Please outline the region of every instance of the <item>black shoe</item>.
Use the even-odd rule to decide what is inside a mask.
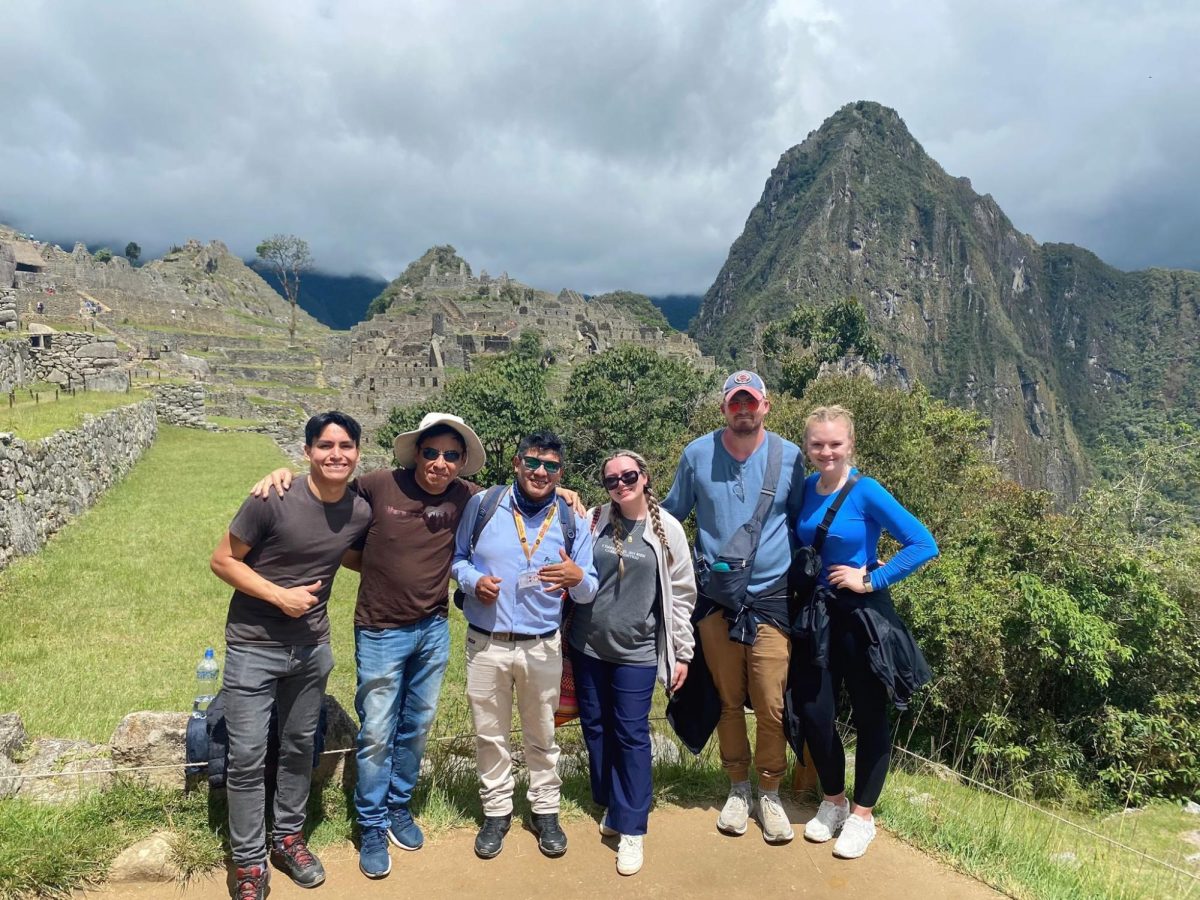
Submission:
[[[269,871],[265,865],[256,865],[236,868],[234,890],[232,895],[234,900],[264,900],[265,894],[269,881]]]
[[[560,826],[558,813],[536,814],[532,814],[532,829],[538,837],[538,845],[543,854],[549,857],[554,858],[562,856],[567,851],[567,838]]]
[[[480,858],[491,859],[498,855],[502,850],[504,838],[511,826],[512,817],[510,813],[504,816],[485,816],[484,822],[477,835],[475,842],[475,852]]]
[[[284,872],[298,885],[305,888],[313,888],[323,883],[327,875],[320,861],[307,847],[302,835],[298,833],[276,840],[272,845],[271,860],[274,866]]]

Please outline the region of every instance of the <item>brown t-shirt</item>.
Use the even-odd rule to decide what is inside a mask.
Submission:
[[[302,616],[293,619],[272,603],[235,591],[230,602],[226,627],[226,644],[309,645],[329,642],[330,627],[327,608],[333,580],[345,552],[361,540],[371,520],[370,506],[350,490],[336,503],[324,503],[311,492],[306,479],[300,479],[281,497],[272,496],[266,501],[248,496],[229,527],[229,533],[252,547],[243,561],[258,574],[285,589],[321,581],[317,603]]]
[[[420,621],[434,614],[448,614],[448,587],[456,530],[467,500],[482,488],[457,478],[441,495],[429,494],[418,485],[411,469],[376,470],[357,479],[358,494],[370,504],[374,519],[360,547],[363,551],[361,577],[354,622],[357,627],[392,628]]]

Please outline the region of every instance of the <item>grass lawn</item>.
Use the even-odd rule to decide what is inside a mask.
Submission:
[[[31,735],[78,738],[106,743],[121,718],[132,710],[189,710],[195,667],[205,648],[212,645],[223,656],[223,623],[231,590],[210,573],[207,559],[253,482],[286,460],[269,438],[260,435],[210,433],[163,426],[155,443],[126,480],[71,526],[56,535],[38,555],[20,559],[0,574],[0,599],[9,621],[20,625],[0,631],[0,709],[20,711]],[[344,700],[352,693],[352,653],[349,623],[358,579],[354,572],[342,572],[335,583],[333,602],[338,666],[332,683]]]
[[[85,414],[98,414],[145,399],[147,395],[139,391],[123,392],[77,391],[73,396],[65,391],[56,391],[54,385],[41,385],[33,390],[19,389],[15,392],[15,405],[9,406],[7,397],[0,396],[0,431],[10,432],[28,443],[48,436],[61,429],[73,429],[80,425]]]

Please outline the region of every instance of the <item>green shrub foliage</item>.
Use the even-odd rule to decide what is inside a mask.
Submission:
[[[1139,801],[1150,796],[1192,797],[1200,789],[1200,700],[1200,536],[1186,519],[1170,520],[1145,512],[1168,508],[1157,487],[1196,465],[1196,448],[1184,442],[1132,455],[1121,479],[1093,488],[1069,512],[1057,512],[1050,494],[1025,490],[1003,478],[984,453],[985,421],[916,390],[911,393],[877,387],[864,379],[825,378],[812,383],[794,415],[790,398],[775,401],[772,423],[794,440],[802,439],[802,414],[819,404],[841,403],[855,412],[859,463],[931,527],[942,551],[940,559],[899,585],[893,594],[930,661],[936,677],[898,734],[918,747],[1035,796],[1051,799]]]
[[[910,392],[879,386],[864,378],[824,377],[808,382],[802,398],[774,392],[767,426],[800,444],[805,416],[814,406],[838,403],[854,411],[857,433],[857,462],[929,526],[942,549],[940,558],[895,588],[893,597],[925,651],[936,676],[897,725],[898,742],[1033,797],[1089,803],[1138,802],[1152,796],[1197,796],[1200,784],[1200,532],[1178,500],[1181,480],[1200,472],[1200,449],[1194,433],[1176,431],[1108,463],[1109,478],[1064,513],[1047,493],[1026,490],[1005,479],[990,457],[988,423],[974,413],[941,403],[920,386]],[[595,471],[606,453],[624,445],[647,455],[661,496],[668,489],[678,455],[689,440],[722,424],[713,378],[647,351],[624,348],[599,355],[574,370],[561,405],[547,397],[545,356],[532,338],[512,353],[450,383],[442,396],[416,407],[394,411],[380,437],[385,445],[432,407],[459,413],[478,430],[490,454],[481,482],[508,481],[512,451],[520,435],[542,425],[556,428],[567,442],[567,483],[596,501]],[[886,536],[879,552],[884,559],[897,549]]]

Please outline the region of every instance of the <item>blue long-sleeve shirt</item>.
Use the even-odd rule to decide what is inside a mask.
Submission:
[[[877,544],[884,529],[901,544],[901,550],[884,565],[870,573],[872,588],[881,589],[898,582],[938,555],[936,542],[927,528],[874,479],[864,476],[852,489],[833,521],[821,551],[822,567],[820,583],[828,584],[828,569],[831,565],[870,566],[878,563]],[[817,529],[837,494],[821,495],[815,490],[819,475],[813,474],[806,479],[803,491],[803,506],[796,525],[796,532],[803,545],[811,545]]]
[[[514,518],[514,506],[511,490],[506,491],[475,545],[474,553],[470,556],[470,542],[484,494],[477,494],[468,501],[457,529],[452,574],[465,594],[463,613],[469,623],[490,632],[505,631],[526,634],[542,634],[558,628],[562,622],[562,592],[549,592],[540,581],[537,587],[521,588],[517,582],[522,572],[561,562],[560,550],[565,548],[561,522],[552,522],[531,560],[527,560],[521,545]],[[575,515],[575,537],[571,558],[584,572],[583,582],[570,589],[570,596],[576,603],[591,603],[595,596],[599,582],[593,563],[593,538],[585,520]],[[495,604],[484,604],[475,597],[476,582],[485,575],[500,577],[499,596]],[[528,543],[532,546],[547,516],[558,504],[552,503],[534,517],[524,519]]]
[[[755,511],[766,473],[768,443],[765,439],[745,461],[738,461],[724,448],[720,428],[691,442],[685,449],[678,465],[673,486],[660,505],[681,522],[695,509],[699,552],[711,563],[734,532],[749,520]],[[759,595],[787,573],[791,559],[791,524],[799,513],[804,471],[799,446],[783,439],[781,470],[773,504],[764,522],[749,585],[750,595]]]

